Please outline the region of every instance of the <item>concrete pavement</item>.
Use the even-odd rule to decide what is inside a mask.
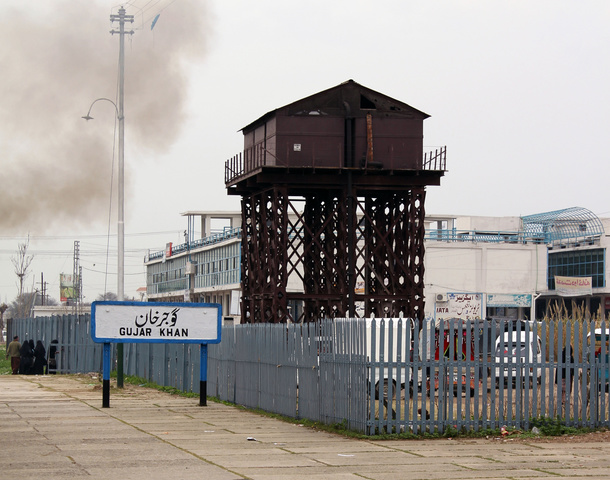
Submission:
[[[509,440],[478,439],[438,440],[397,440],[387,441],[350,439],[269,418],[226,405],[209,402],[207,407],[200,407],[198,399],[174,396],[145,388],[128,386],[122,391],[111,390],[110,408],[102,409],[101,383],[91,377],[58,376],[0,376],[0,470],[2,478],[89,479],[193,479],[202,478],[215,480],[254,479],[286,480],[291,479],[465,479],[555,479],[563,477],[592,480],[610,478],[610,442],[560,443],[516,442]]]

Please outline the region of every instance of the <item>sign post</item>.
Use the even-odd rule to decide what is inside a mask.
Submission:
[[[207,406],[207,344],[201,344],[200,349],[200,406]]]
[[[111,349],[111,344],[106,342],[103,346],[103,397],[102,408],[109,408],[110,388],[110,377]]]
[[[221,308],[220,304],[190,303],[166,303],[103,301],[93,303],[91,312],[91,335],[94,342],[103,343],[103,408],[109,407],[111,349],[110,343],[200,343],[200,405],[207,406],[207,345],[221,342]]]

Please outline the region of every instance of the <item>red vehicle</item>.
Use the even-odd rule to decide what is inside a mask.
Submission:
[[[439,360],[443,357],[448,362],[447,385],[453,384],[453,392],[456,397],[458,393],[465,394],[468,390],[471,397],[474,396],[476,379],[475,378],[475,332],[473,328],[469,333],[465,323],[459,328],[460,320],[455,321],[445,321],[442,332],[438,326],[432,329],[433,325],[424,326],[420,332],[419,338],[420,342],[420,352],[428,359]],[[439,386],[439,372],[435,369],[434,376],[435,391]],[[432,336],[434,340],[434,355],[432,355]],[[424,329],[426,329],[426,341],[424,345]]]

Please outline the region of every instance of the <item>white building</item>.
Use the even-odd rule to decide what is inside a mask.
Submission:
[[[607,317],[610,310],[610,294],[606,253],[608,241],[605,231],[610,224],[610,218],[603,221],[586,209],[572,208],[523,217],[490,217],[435,215],[426,217],[425,258],[425,278],[426,316],[433,318],[481,318],[492,316],[542,319],[550,306],[558,302],[570,312],[576,306]],[[164,252],[150,253],[145,262],[147,269],[147,296],[150,301],[188,301],[221,303],[226,317],[239,319],[239,303],[241,268],[241,212],[186,212],[189,222],[188,241],[179,246],[168,245]],[[196,220],[201,221],[201,238],[192,238]],[[216,231],[211,227],[215,221],[225,221],[224,226]],[[289,281],[290,290],[298,289],[298,283]],[[297,313],[300,305],[290,305]]]
[[[606,317],[610,307],[606,253],[608,243],[603,221],[586,209],[571,208],[524,217],[461,217],[443,216],[427,218],[426,233],[425,274],[426,316],[438,318],[469,316],[503,316],[517,318],[543,318],[549,308],[556,304],[563,305],[569,313],[576,306],[594,314],[599,313]],[[563,288],[556,285],[556,277],[566,278]],[[565,282],[573,284],[566,289]]]

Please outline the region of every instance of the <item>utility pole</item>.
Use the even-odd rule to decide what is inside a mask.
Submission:
[[[80,313],[80,300],[81,296],[80,287],[80,257],[79,240],[74,241],[73,262],[73,315],[78,316]]]
[[[135,31],[125,31],[125,22],[133,23],[135,17],[131,15],[126,15],[125,9],[121,7],[117,15],[110,15],[110,21],[119,23],[119,30],[110,30],[111,35],[119,34],[120,45],[119,54],[118,120],[119,126],[118,186],[118,262],[117,297],[119,301],[124,301],[124,65],[125,61],[124,54],[124,40],[126,34],[132,35]],[[123,388],[123,343],[117,343],[117,388]]]
[[[41,278],[40,282],[41,288],[41,304],[42,306],[46,305],[47,301],[47,282],[44,281],[44,275],[42,271],[41,273]]]

